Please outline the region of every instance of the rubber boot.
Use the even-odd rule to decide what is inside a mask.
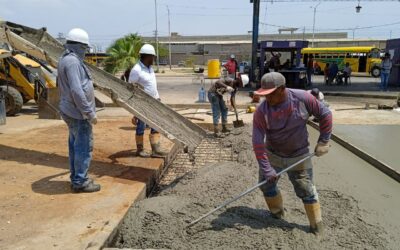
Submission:
[[[143,158],[149,157],[149,154],[145,152],[143,144],[143,135],[136,135],[136,140],[137,150],[136,155],[140,157],[145,157]]]
[[[160,134],[158,133],[153,133],[155,134],[150,134],[150,142],[152,150],[152,157],[165,157],[169,154],[168,153],[161,150],[160,145]]]
[[[214,125],[214,136],[218,138],[222,136],[221,135],[219,131],[218,125]]]
[[[229,128],[228,130],[226,124],[222,124],[222,133],[228,133],[230,132]]]
[[[272,197],[265,197],[265,200],[270,211],[272,217],[278,219],[282,219],[284,218],[284,214],[283,201],[281,193],[279,192],[276,196]]]
[[[304,204],[305,209],[307,216],[309,220],[310,226],[310,232],[314,234],[319,236],[323,234],[323,229],[321,213],[320,204],[319,202],[315,202],[317,203],[309,204]]]

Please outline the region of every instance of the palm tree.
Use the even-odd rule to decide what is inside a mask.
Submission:
[[[109,55],[105,62],[105,70],[110,73],[114,74],[120,71],[124,71],[129,68],[132,68],[135,63],[139,60],[139,51],[142,46],[145,42],[143,41],[141,37],[136,34],[129,34],[125,36],[116,40],[106,51]],[[159,45],[159,57],[166,57],[168,54],[168,49],[164,47]],[[155,46],[155,43],[149,42],[154,46]]]
[[[136,63],[139,58],[139,51],[143,43],[141,37],[136,34],[130,34],[118,39],[107,49],[108,57],[105,61],[105,70],[110,73],[114,74],[119,71],[123,71],[127,69],[132,67]]]

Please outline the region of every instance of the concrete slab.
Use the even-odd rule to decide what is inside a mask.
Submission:
[[[335,125],[334,129],[334,133],[347,141],[360,148],[375,158],[385,163],[400,172],[400,155],[398,152],[398,148],[400,140],[400,125]]]
[[[134,135],[134,128],[130,123],[130,119],[124,118],[113,120],[100,120],[99,124],[94,127],[94,146],[93,159],[89,173],[102,187],[101,192],[90,194],[74,194],[70,191],[67,149],[67,129],[65,125],[48,123],[46,127],[0,134],[0,212],[0,249],[99,249],[105,242],[123,217],[128,208],[134,201],[145,197],[147,185],[159,174],[165,163],[162,159],[143,159],[134,157],[135,148]],[[162,147],[170,150],[173,145],[168,139],[162,138]],[[144,146],[149,149],[148,140]]]
[[[315,175],[314,180],[318,190],[325,189],[336,190],[352,197],[358,202],[362,217],[366,222],[379,225],[383,227],[387,233],[385,236],[391,249],[397,249],[400,242],[398,235],[400,228],[400,197],[398,194],[400,184],[349,151],[332,141],[329,153],[325,156],[313,159]],[[310,127],[308,130],[310,134],[310,141],[313,146],[319,137],[318,131]],[[324,216],[324,210],[322,210],[322,216]]]

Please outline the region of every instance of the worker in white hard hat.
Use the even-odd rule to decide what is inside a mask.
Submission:
[[[236,79],[236,73],[238,69],[238,64],[235,58],[235,55],[231,53],[230,58],[227,63],[224,64],[224,66],[228,72],[228,74],[229,78],[234,79]]]
[[[97,118],[95,110],[95,104],[94,89],[91,75],[88,69],[84,63],[84,56],[89,47],[89,37],[87,32],[78,28],[74,28],[68,34],[66,38],[65,50],[60,59],[58,65],[58,69],[57,84],[59,89],[60,99],[59,107],[62,118],[66,123],[69,129],[69,138],[68,140],[71,187],[74,192],[95,192],[100,190],[100,185],[95,183],[88,176],[88,171],[92,157],[93,143],[93,138],[92,125],[97,124]]]
[[[152,67],[155,59],[156,55],[154,47],[150,44],[144,44],[139,51],[140,59],[136,65],[132,69],[129,76],[129,83],[141,85],[146,93],[155,99],[160,100],[160,97],[157,88],[157,83],[155,73]],[[144,150],[144,135],[146,124],[142,121],[138,119],[133,118],[136,124],[136,136],[137,156],[143,157],[147,157],[151,156]],[[150,136],[150,141],[152,152],[151,157],[163,157],[167,154],[161,150],[160,145],[160,134],[155,130],[151,127]]]

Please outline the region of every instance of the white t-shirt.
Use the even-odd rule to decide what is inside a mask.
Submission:
[[[159,94],[157,88],[156,76],[152,67],[146,67],[140,60],[132,69],[129,76],[129,83],[135,83],[139,84],[143,87],[145,92],[151,96],[157,99],[159,99]]]

